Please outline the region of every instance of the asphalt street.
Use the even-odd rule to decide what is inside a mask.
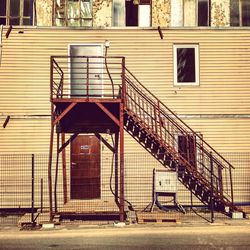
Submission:
[[[123,228],[109,227],[96,227],[92,228],[84,227],[71,229],[66,227],[64,228],[49,230],[28,231],[8,230],[1,230],[0,235],[0,249],[56,249],[64,250],[65,249],[100,249],[104,250],[108,249],[115,250],[136,249],[140,250],[155,249],[241,249],[250,249],[250,224],[242,226],[215,225],[199,226],[167,226],[163,227],[151,226],[127,226]]]

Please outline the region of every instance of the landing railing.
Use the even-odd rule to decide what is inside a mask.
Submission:
[[[203,139],[201,134],[195,132],[173,112],[168,108],[156,97],[140,83],[138,79],[126,68],[125,73],[126,89],[124,98],[125,102],[125,107],[128,113],[143,126],[145,130],[158,140],[162,146],[167,147],[169,152],[182,164],[192,173],[194,177],[199,179],[207,188],[210,191],[226,205],[231,206],[233,205],[232,171],[233,166]]]
[[[120,86],[122,81],[122,73],[124,58],[122,57],[113,57],[91,56],[52,56],[50,64],[50,77],[51,99],[74,98],[120,98],[121,90]]]

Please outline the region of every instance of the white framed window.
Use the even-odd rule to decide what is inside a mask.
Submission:
[[[174,65],[173,70],[174,68],[174,86],[186,85],[189,86],[198,86],[199,84],[199,45],[197,44],[174,44],[173,47]]]

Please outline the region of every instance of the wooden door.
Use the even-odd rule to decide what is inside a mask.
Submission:
[[[100,185],[101,187],[100,170],[100,140],[93,135],[78,135],[75,139],[71,144],[71,199],[91,199],[100,198],[101,194]]]

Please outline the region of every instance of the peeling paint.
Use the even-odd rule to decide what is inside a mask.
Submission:
[[[153,0],[152,3],[152,25],[153,27],[162,26],[168,27],[170,26],[171,18],[171,0]]]
[[[112,0],[93,0],[93,26],[96,27],[110,27],[112,22]]]
[[[37,22],[37,26],[52,26],[52,12],[53,0],[36,0],[36,8]]]
[[[224,27],[229,26],[230,22],[230,1],[228,0],[212,0],[211,3],[211,26],[214,27]]]

